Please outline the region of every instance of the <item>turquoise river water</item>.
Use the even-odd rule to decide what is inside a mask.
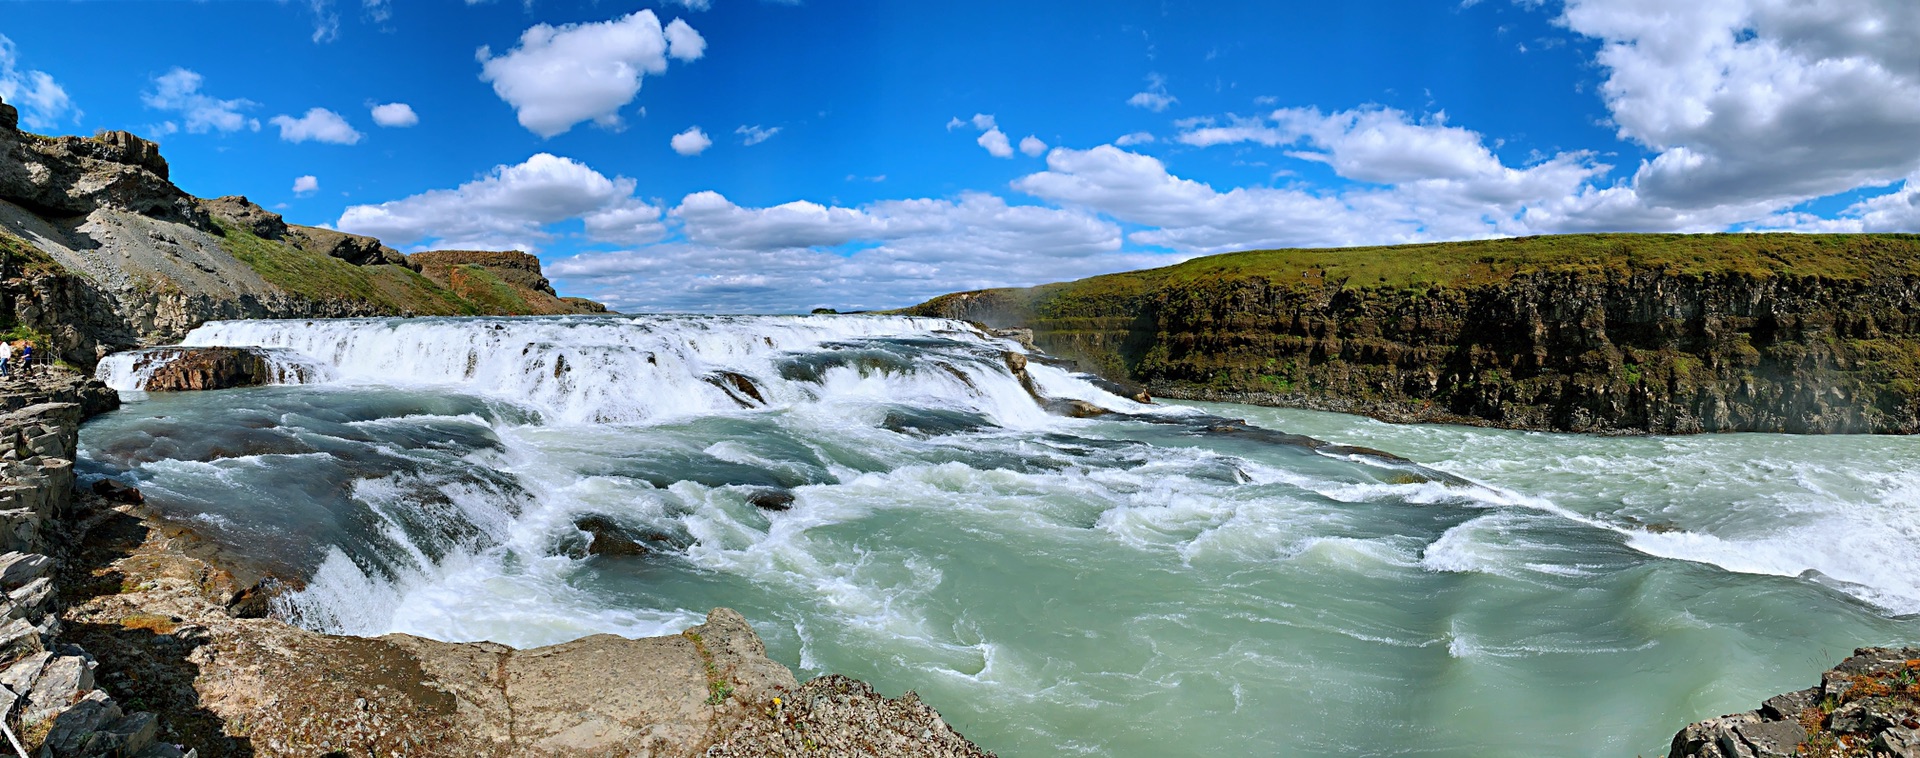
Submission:
[[[83,429],[84,473],[137,483],[162,510],[250,557],[307,580],[279,609],[294,621],[325,631],[543,645],[594,633],[673,634],[725,605],[751,618],[775,657],[802,675],[837,672],[870,681],[890,696],[915,689],[965,735],[1003,756],[1419,755],[1424,756],[1659,756],[1678,727],[1801,687],[1859,645],[1920,642],[1920,441],[1910,437],[1730,435],[1677,438],[1605,438],[1388,423],[1332,414],[1207,404],[1139,405],[1037,360],[1028,372],[1041,397],[1082,399],[1117,412],[1088,420],[1049,415],[1005,364],[1011,345],[950,321],[876,317],[603,317],[214,323],[193,332],[187,344],[270,346],[291,386],[150,396],[137,390],[152,361],[116,357],[101,369],[131,402]],[[652,548],[646,556],[588,556],[579,520],[590,515],[617,522]],[[1256,429],[1218,433],[1218,418],[1393,454],[1310,446]],[[748,499],[773,490],[794,495],[791,511],[762,511]]]

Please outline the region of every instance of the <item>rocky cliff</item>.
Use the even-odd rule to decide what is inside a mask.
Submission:
[[[1788,432],[1793,433],[1920,433],[1920,235],[1614,235],[1529,238],[1386,248],[1263,251],[1200,258],[1178,266],[1024,289],[991,290],[942,296],[906,312],[974,320],[995,327],[1029,327],[1037,347],[1118,380],[1143,384],[1156,395],[1342,411],[1401,421],[1447,421],[1517,428],[1606,433]]]
[[[0,332],[39,336],[65,361],[88,367],[106,353],[139,345],[172,342],[202,322],[219,319],[410,315],[534,314],[592,312],[598,304],[555,297],[532,262],[541,287],[526,287],[493,275],[485,265],[464,272],[458,287],[427,277],[405,256],[371,238],[292,224],[242,197],[194,198],[169,182],[170,167],[155,144],[121,131],[90,137],[48,137],[19,131],[10,107],[0,104]]]

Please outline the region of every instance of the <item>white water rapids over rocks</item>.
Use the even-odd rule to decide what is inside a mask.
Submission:
[[[678,632],[720,604],[753,618],[774,657],[808,675],[831,670],[871,681],[890,695],[914,688],[969,737],[1005,756],[1430,755],[1625,755],[1661,753],[1674,728],[1803,686],[1856,645],[1920,640],[1920,445],[1913,438],[1746,435],[1624,439],[1385,424],[1346,416],[1219,405],[1140,405],[1037,359],[1027,369],[1040,396],[1089,402],[1116,413],[1082,420],[1050,414],[1006,365],[1011,345],[956,322],[913,318],[687,316],[267,321],[206,324],[185,345],[270,348],[297,386],[144,395],[83,429],[84,473],[137,483],[155,506],[244,556],[306,581],[282,606],[297,622],[332,631],[540,645],[601,632],[642,635]],[[588,555],[584,524],[596,519],[645,547],[645,555]],[[133,356],[103,362],[102,378],[130,392],[149,370]],[[1385,450],[1419,465],[1348,448],[1303,446],[1276,431]]]

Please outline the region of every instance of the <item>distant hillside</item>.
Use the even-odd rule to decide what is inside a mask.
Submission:
[[[470,253],[453,269],[425,266],[369,237],[292,224],[239,196],[200,200],[169,182],[170,167],[155,144],[124,132],[106,132],[94,137],[49,137],[18,131],[15,109],[0,102],[0,296],[0,333],[41,338],[60,358],[86,367],[108,352],[144,344],[175,341],[199,324],[216,319],[408,315],[504,315],[605,312],[599,303],[555,296],[533,257],[520,253]]]
[[[1201,258],[1176,266],[1022,289],[987,290],[942,296],[905,312],[1033,328],[1038,346],[1117,380],[1142,383],[1157,395],[1358,412],[1396,421],[1449,421],[1568,431],[1682,433],[1710,431],[1920,432],[1920,235],[1657,235],[1601,234],[1348,249],[1254,251]]]

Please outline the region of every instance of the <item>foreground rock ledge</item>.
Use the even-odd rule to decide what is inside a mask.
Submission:
[[[1860,648],[1843,663],[1823,674],[1818,686],[1769,698],[1756,710],[1711,719],[1688,726],[1674,737],[1668,758],[1783,758],[1790,755],[1823,758],[1858,756],[1874,758],[1920,758],[1920,648]]]
[[[543,648],[519,650],[491,643],[449,643],[398,634],[368,639],[319,634],[265,618],[239,618],[231,611],[248,593],[231,574],[188,554],[192,536],[166,532],[140,516],[139,506],[88,498],[77,508],[84,518],[82,554],[97,559],[73,564],[62,586],[73,588],[65,618],[68,634],[99,658],[110,693],[159,711],[175,741],[198,749],[200,756],[394,755],[399,756],[756,756],[815,755],[986,756],[911,694],[890,701],[860,682],[830,675],[801,686],[787,669],[766,657],[763,644],[740,615],[723,607],[683,635],[643,639],[601,635]]]

